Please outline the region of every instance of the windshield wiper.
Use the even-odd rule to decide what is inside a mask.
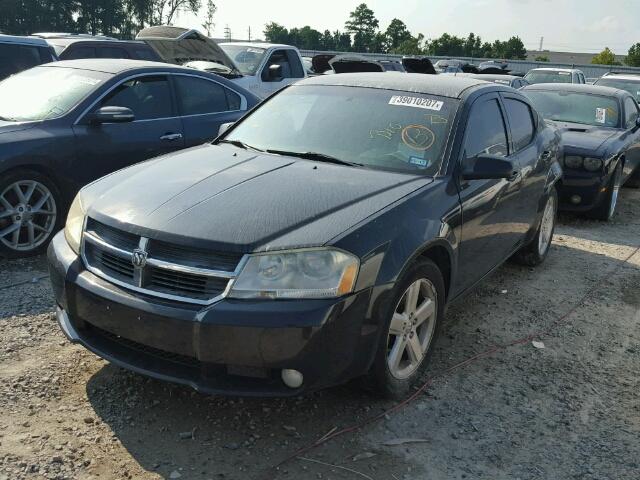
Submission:
[[[291,151],[273,150],[269,149],[265,151],[268,153],[289,156],[311,160],[316,161],[341,165],[357,167],[363,167],[364,165],[360,163],[345,161],[332,156],[321,153],[315,152],[295,152]]]
[[[230,140],[222,139],[217,142],[218,144],[223,143],[225,143],[233,145],[239,148],[246,149],[244,150],[249,149],[260,152],[264,151],[238,140]]]

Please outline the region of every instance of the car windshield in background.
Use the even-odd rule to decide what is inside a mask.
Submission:
[[[219,44],[222,49],[232,60],[240,72],[244,75],[253,76],[256,72],[262,61],[265,54],[266,50],[261,48],[232,45]]]
[[[572,83],[572,76],[570,72],[556,71],[531,71],[524,77],[530,84],[547,83]]]
[[[39,121],[59,117],[65,114],[76,105],[100,84],[110,77],[103,73],[90,71],[56,67],[38,67],[20,73],[8,78],[0,83],[0,119],[12,121]]]
[[[226,137],[225,141],[236,141],[261,150],[270,151],[320,154],[337,160],[374,168],[431,175],[438,172],[454,115],[458,105],[458,100],[425,94],[407,93],[377,89],[331,86],[301,86],[291,87],[269,100],[243,121]]]
[[[640,78],[637,80],[627,80],[612,78],[605,77],[598,80],[595,84],[599,86],[605,86],[619,89],[624,90],[630,93],[640,102]]]
[[[545,119],[557,121],[583,124],[596,126],[619,127],[619,108],[617,99],[599,95],[560,91],[526,90],[525,94],[530,98],[536,109]]]

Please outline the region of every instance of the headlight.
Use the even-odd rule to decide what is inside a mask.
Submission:
[[[564,164],[567,168],[578,169],[582,167],[583,165],[583,157],[579,156],[567,155],[564,159]]]
[[[68,213],[67,220],[64,232],[66,240],[74,252],[79,255],[80,251],[80,245],[82,236],[82,232],[84,224],[85,212],[81,203],[80,194],[78,194],[75,198]]]
[[[584,159],[584,168],[589,171],[597,171],[603,168],[603,161],[598,158],[594,158],[588,157]]]
[[[359,260],[355,256],[338,250],[321,248],[292,251],[285,251],[254,255],[250,256],[232,287],[229,296],[235,298],[300,299],[307,298],[329,298],[341,296],[353,292],[359,267]]]

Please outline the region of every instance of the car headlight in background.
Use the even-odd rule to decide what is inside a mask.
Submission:
[[[565,167],[574,169],[578,169],[582,167],[583,165],[583,157],[579,156],[571,155],[567,155],[564,159],[564,163]]]
[[[588,157],[584,159],[584,161],[583,165],[586,170],[594,172],[595,171],[601,170],[603,166],[603,161],[598,158],[594,158]]]
[[[75,198],[69,210],[64,232],[66,240],[74,252],[79,255],[80,251],[80,246],[85,216],[85,212],[80,199],[80,193]]]
[[[229,295],[233,298],[297,299],[316,298],[332,298],[342,296],[352,292],[354,288],[359,267],[359,261],[357,257],[339,250],[327,248],[318,248],[251,255],[234,283]]]

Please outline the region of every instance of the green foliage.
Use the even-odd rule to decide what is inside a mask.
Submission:
[[[207,0],[207,6],[206,10],[205,19],[202,25],[207,35],[207,36],[211,37],[213,34],[213,30],[215,25],[214,20],[214,16],[217,10],[217,6],[215,4],[213,0]]]
[[[345,24],[345,28],[348,33],[353,35],[353,47],[355,51],[364,52],[375,51],[375,47],[379,46],[381,37],[377,36],[377,30],[379,26],[379,22],[374,13],[366,4],[362,3],[351,13],[349,19]]]
[[[615,55],[607,46],[603,51],[593,57],[591,62],[592,64],[607,65],[620,65],[620,62],[616,61]]]
[[[629,49],[628,54],[624,62],[629,66],[636,67],[640,67],[640,43],[637,43]]]
[[[385,32],[386,40],[386,48],[391,51],[399,48],[399,46],[405,42],[412,40],[413,38],[405,23],[395,17],[390,23]]]
[[[548,57],[543,55],[538,55],[540,56],[536,56],[535,59],[536,62],[548,62],[550,61]]]
[[[283,26],[275,22],[271,22],[265,25],[264,34],[265,38],[268,42],[275,43],[289,43],[289,33],[287,29]]]

